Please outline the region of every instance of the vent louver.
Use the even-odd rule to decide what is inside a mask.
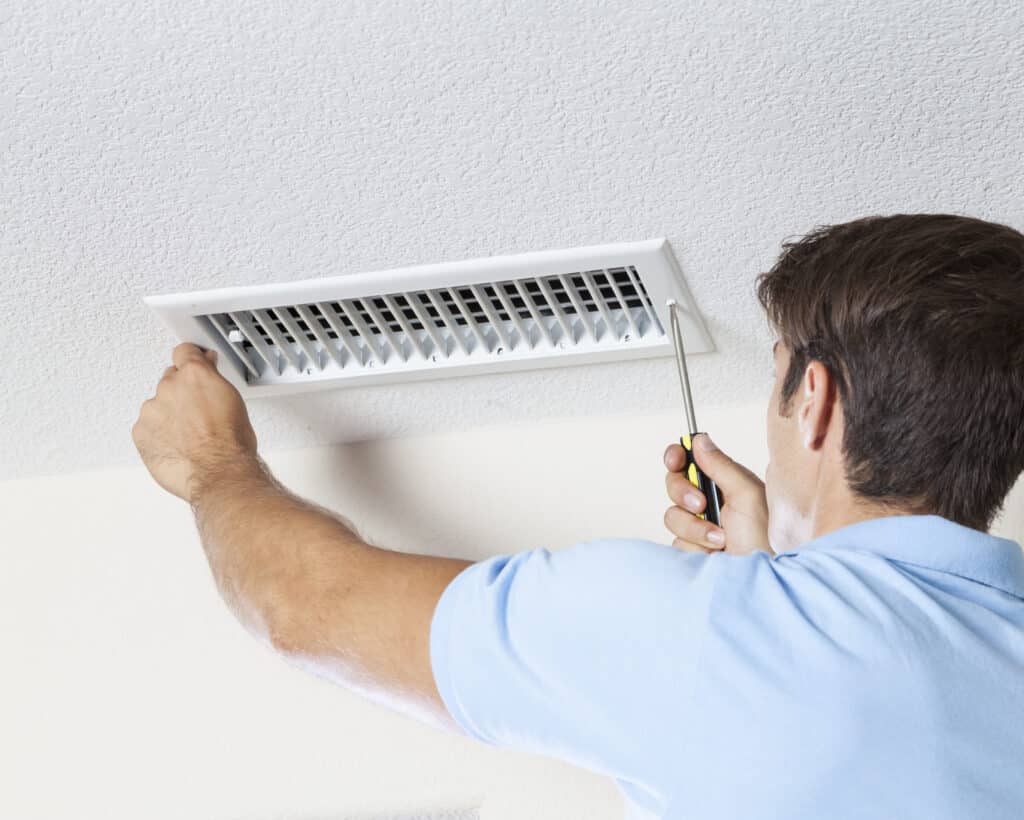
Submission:
[[[427,378],[508,368],[522,369],[604,359],[672,353],[663,320],[665,299],[674,297],[684,310],[688,353],[713,349],[664,239],[646,242],[504,256],[283,284],[150,297],[146,300],[182,339],[222,351],[234,372],[224,372],[244,393],[259,395],[362,382]]]

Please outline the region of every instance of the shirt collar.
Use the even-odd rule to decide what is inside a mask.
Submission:
[[[1024,598],[1024,551],[1018,542],[973,529],[936,514],[883,516],[853,523],[821,535],[782,555],[794,555],[806,550],[851,549],[873,553],[889,559],[953,574],[997,588],[1017,597]]]

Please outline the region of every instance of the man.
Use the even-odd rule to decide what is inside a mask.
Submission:
[[[894,215],[821,228],[785,247],[775,267],[758,277],[757,294],[777,332],[775,384],[766,416],[770,461],[764,482],[699,436],[694,456],[725,496],[721,530],[696,517],[706,501],[683,477],[681,447],[665,451],[672,545],[617,539],[590,541],[552,552],[541,548],[475,562],[400,553],[366,544],[340,517],[288,493],[262,463],[242,398],[214,367],[215,354],[182,344],[132,432],[146,466],[162,487],[190,502],[219,591],[248,629],[291,659],[396,709],[488,743],[557,757],[616,778],[634,818],[1016,818],[1024,816],[1024,554],[1016,542],[986,533],[1024,465],[1024,235],[1002,225],[951,215]]]

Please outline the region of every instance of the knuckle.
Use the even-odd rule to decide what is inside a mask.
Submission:
[[[158,413],[158,399],[156,394],[143,402],[140,409],[138,420],[138,424],[141,426]],[[155,393],[159,394],[159,387]]]
[[[186,378],[194,379],[200,376],[205,369],[199,361],[193,358],[190,358],[183,363],[178,369]]]

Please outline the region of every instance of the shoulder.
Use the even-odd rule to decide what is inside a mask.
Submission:
[[[644,539],[622,538],[603,538],[578,542],[570,546],[554,550],[541,547],[517,553],[494,556],[471,567],[478,580],[489,584],[522,585],[526,583],[576,585],[604,588],[611,586],[644,588],[652,592],[663,587],[677,587],[683,583],[707,582],[720,575],[728,556],[714,556],[684,552],[671,546]]]

